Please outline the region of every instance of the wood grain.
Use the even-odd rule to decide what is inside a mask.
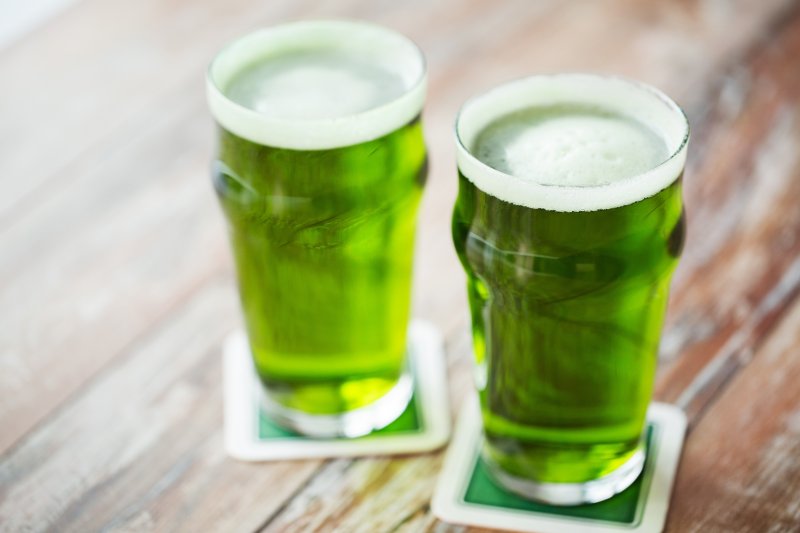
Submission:
[[[620,73],[659,85],[685,106],[694,130],[685,192],[690,218],[688,243],[675,283],[658,382],[658,397],[684,404],[693,422],[669,521],[673,531],[747,530],[763,523],[788,532],[797,518],[797,395],[790,385],[796,373],[800,240],[800,116],[800,3],[791,0],[649,2],[605,0],[594,2],[449,0],[435,3],[350,0],[338,3],[217,1],[132,2],[84,0],[0,54],[0,175],[5,187],[0,202],[0,494],[0,531],[121,531],[463,531],[433,519],[427,506],[442,455],[250,465],[227,460],[222,449],[219,348],[224,334],[240,322],[223,223],[206,176],[213,134],[201,90],[204,66],[223,42],[256,26],[297,18],[360,17],[396,28],[418,41],[428,57],[431,83],[425,121],[432,166],[420,217],[414,314],[434,321],[446,335],[453,411],[471,388],[471,365],[463,275],[451,247],[449,221],[455,190],[451,122],[463,99],[500,82],[535,71],[582,70]],[[751,431],[754,435],[732,445],[730,436]]]
[[[207,183],[202,180],[207,158],[196,151],[199,146],[210,148],[204,129],[208,122],[197,113],[190,113],[185,105],[175,100],[168,114],[141,131],[129,145],[101,163],[87,163],[67,194],[43,197],[35,213],[0,235],[0,277],[7,281],[0,294],[0,344],[4,372],[0,373],[0,416],[4,429],[0,436],[0,450],[9,446],[141,335],[154,326],[228,260],[222,224]],[[170,135],[171,143],[164,143],[164,135]]]
[[[800,356],[800,301],[796,301],[790,311],[780,322],[769,339],[757,352],[747,372],[740,373],[703,417],[703,423],[693,431],[684,451],[667,530],[678,532],[727,532],[800,531],[800,393]]]
[[[693,415],[707,405],[717,389],[751,358],[755,349],[800,289],[800,179],[800,156],[796,148],[800,143],[800,69],[796,68],[800,45],[800,11],[796,10],[790,18],[785,19],[775,35],[746,58],[746,63],[727,74],[711,104],[694,150],[697,158],[690,169],[697,178],[691,179],[685,194],[689,219],[686,265],[674,286],[673,308],[679,311],[665,340],[664,358],[669,361],[659,380],[658,397],[677,402]]]
[[[228,532],[238,528],[253,530],[292,493],[317,466],[315,462],[294,463],[285,462],[256,466],[228,459],[222,446],[222,405],[220,351],[220,339],[237,324],[237,303],[229,278],[214,280],[198,291],[168,319],[131,349],[116,365],[84,389],[80,398],[50,418],[50,422],[18,448],[0,467],[0,525],[6,531],[43,530],[72,531],[166,529],[184,528],[193,532],[212,528]]]

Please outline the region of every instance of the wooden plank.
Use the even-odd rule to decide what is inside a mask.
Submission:
[[[172,108],[115,156],[99,164],[86,164],[69,194],[42,198],[36,214],[0,235],[0,279],[4,280],[0,297],[0,364],[4,370],[0,374],[0,450],[7,448],[131,343],[189,295],[199,284],[226,265],[228,255],[222,223],[206,174],[207,156],[199,150],[210,148],[205,137],[206,118],[189,110],[202,105],[200,96],[193,97],[189,106],[176,100]]]
[[[728,532],[799,531],[800,525],[800,402],[800,299],[796,301],[755,356],[747,371],[738,375],[705,415],[700,423],[691,433],[685,448],[676,484],[667,530],[678,532]]]
[[[263,465],[240,463],[226,457],[222,444],[221,340],[238,323],[237,302],[230,277],[217,278],[197,292],[155,331],[129,350],[119,362],[84,391],[80,398],[50,418],[48,423],[0,464],[0,529],[7,531],[38,531],[47,529],[82,532],[100,530],[153,530],[226,531],[255,529],[317,468],[318,462],[285,462]]]
[[[703,122],[697,145],[692,147],[698,161],[692,164],[686,195],[689,226],[685,269],[681,271],[674,288],[673,308],[677,310],[664,342],[663,358],[666,363],[658,383],[657,397],[677,402],[693,416],[712,400],[717,390],[748,362],[761,339],[800,290],[800,211],[797,207],[800,196],[800,156],[796,149],[800,141],[800,70],[795,67],[800,48],[800,10],[795,10],[773,37],[748,59],[748,66],[739,67],[724,79]]]
[[[275,519],[268,522],[262,531],[275,532],[297,532],[330,530],[349,531],[394,531],[410,521],[427,507],[436,477],[429,474],[439,470],[441,459],[440,454],[428,454],[409,458],[379,458],[356,461],[339,460],[328,463],[302,491],[281,512]]]

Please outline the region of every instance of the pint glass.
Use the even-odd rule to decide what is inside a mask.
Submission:
[[[208,70],[207,90],[210,109],[218,125],[218,155],[212,166],[213,182],[227,220],[248,336],[257,374],[263,384],[265,409],[277,422],[310,436],[359,436],[386,425],[404,411],[413,390],[405,359],[416,212],[426,174],[426,154],[420,120],[426,85],[426,70],[421,52],[410,40],[392,31],[364,23],[337,21],[292,23],[258,31],[233,42],[219,53]]]
[[[660,332],[667,302],[669,282],[683,245],[684,231],[681,184],[689,134],[686,116],[672,100],[652,87],[616,78],[588,75],[534,76],[504,85],[465,103],[456,122],[459,187],[452,228],[455,247],[466,273],[484,434],[483,457],[496,480],[508,489],[530,498],[556,504],[581,504],[606,499],[633,483],[643,467],[643,426],[652,391]]]

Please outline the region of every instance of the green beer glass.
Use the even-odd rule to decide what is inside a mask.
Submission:
[[[244,316],[255,367],[263,385],[265,409],[278,423],[313,437],[361,436],[390,423],[405,410],[414,388],[406,367],[406,345],[416,214],[426,175],[426,154],[420,118],[427,83],[423,54],[410,40],[390,30],[363,23],[339,21],[298,22],[261,30],[233,42],[219,53],[208,70],[207,91],[211,112],[219,126],[219,150],[212,169],[213,182],[228,223]]]
[[[504,487],[523,496],[552,504],[569,505],[601,501],[627,488],[638,476],[644,464],[643,427],[652,392],[659,339],[668,297],[669,282],[682,248],[684,235],[681,183],[689,135],[687,118],[674,102],[653,87],[612,77],[576,74],[531,77],[503,85],[465,103],[456,122],[459,191],[452,222],[454,244],[466,273],[476,362],[476,379],[484,425],[483,457],[494,477]]]

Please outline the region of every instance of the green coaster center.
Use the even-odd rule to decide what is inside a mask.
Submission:
[[[659,428],[651,422],[648,426],[645,439],[646,460],[642,473],[630,487],[609,499],[599,503],[573,506],[556,506],[530,501],[506,491],[494,482],[487,467],[476,450],[476,462],[463,499],[464,503],[483,506],[487,506],[531,513],[572,517],[618,524],[635,525],[640,522],[653,474],[657,449],[655,436]]]
[[[415,392],[404,412],[389,425],[362,438],[368,438],[378,435],[385,436],[406,433],[417,433],[423,431],[421,412],[422,407],[419,394]],[[257,407],[258,419],[258,440],[285,439],[310,440],[310,438],[298,434],[275,423],[263,410],[259,402]]]

